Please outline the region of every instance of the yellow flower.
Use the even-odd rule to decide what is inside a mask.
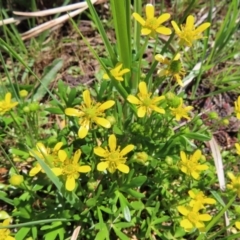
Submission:
[[[59,166],[60,163],[61,165],[61,161],[59,161],[59,155],[61,155],[61,152],[65,152],[64,151],[59,149],[63,146],[63,142],[59,142],[55,145],[53,149],[47,148],[46,148],[44,144],[40,142],[39,141],[36,145],[36,150],[34,150],[31,152],[30,153],[31,156],[35,157],[35,155],[45,162],[51,167],[55,166],[55,167]],[[40,172],[40,171],[44,172],[41,166],[37,161],[35,165],[31,170],[30,169],[29,176],[34,176]]]
[[[191,47],[194,41],[202,38],[202,32],[206,30],[211,24],[208,22],[202,24],[198,27],[195,30],[194,21],[194,17],[191,15],[190,14],[187,18],[185,27],[183,24],[179,29],[179,27],[175,21],[171,21],[171,23],[176,33],[180,39],[180,45],[185,45],[189,47]]]
[[[180,224],[184,229],[187,232],[189,232],[195,228],[197,228],[199,231],[204,232],[205,228],[204,220],[205,221],[210,221],[212,217],[208,214],[203,214],[199,213],[199,206],[195,205],[194,207],[186,206],[178,206],[177,209],[184,217],[181,221]]]
[[[149,35],[153,37],[155,37],[156,33],[159,33],[165,35],[170,35],[172,31],[170,30],[172,29],[162,26],[162,23],[166,22],[170,17],[170,15],[169,13],[165,13],[159,16],[158,18],[154,17],[155,8],[154,7],[152,4],[147,4],[146,7],[146,20],[145,20],[137,13],[133,13],[133,15],[132,15],[135,19],[135,20],[139,22],[142,26],[141,34],[144,35]]]
[[[95,147],[94,149],[94,153],[99,156],[104,158],[99,160],[103,161],[101,162],[97,165],[97,170],[99,171],[103,171],[107,169],[110,173],[114,173],[117,169],[122,172],[124,173],[128,173],[129,171],[129,167],[125,164],[126,162],[127,157],[124,157],[126,154],[133,150],[134,146],[134,145],[131,144],[126,146],[123,150],[120,151],[120,147],[118,146],[117,148],[117,142],[116,138],[114,134],[113,134],[109,136],[108,142],[109,150],[106,146],[105,149],[101,147]]]
[[[197,204],[199,205],[199,208],[204,208],[204,204],[216,204],[216,203],[215,199],[206,197],[202,191],[193,190],[189,190],[188,193],[189,195],[192,199],[189,204],[190,207],[192,207]]]
[[[165,97],[163,96],[159,96],[151,98],[152,93],[148,93],[147,87],[145,82],[140,82],[139,85],[139,93],[137,94],[138,98],[132,95],[129,95],[127,98],[128,101],[133,104],[138,105],[138,109],[137,114],[139,118],[143,117],[147,114],[149,116],[151,114],[152,110],[162,114],[166,113],[164,112],[166,111],[162,108],[159,108],[157,105],[158,102],[165,99]]]
[[[62,175],[66,177],[66,181],[65,186],[66,190],[71,191],[73,191],[75,188],[76,184],[75,180],[79,178],[80,174],[78,173],[86,173],[91,171],[91,167],[87,165],[84,165],[80,166],[79,164],[79,160],[81,156],[81,151],[79,150],[77,150],[74,155],[72,159],[68,159],[67,155],[65,151],[62,151],[60,155],[59,156],[60,160],[63,162],[63,166],[61,167],[52,168],[51,170],[53,171],[56,176],[58,176]]]
[[[7,229],[0,229],[0,240],[15,240],[15,238],[10,236],[11,233],[9,229],[5,228]],[[0,226],[3,227],[9,226],[9,224],[11,220],[10,218],[6,219],[2,222],[4,223],[0,223]]]
[[[0,115],[4,115],[5,113],[9,111],[13,108],[18,105],[18,102],[11,102],[11,93],[9,92],[7,93],[6,94],[4,100],[0,101]]]
[[[173,77],[176,82],[181,86],[183,86],[182,80],[182,76],[186,75],[185,74],[185,71],[180,60],[180,55],[178,52],[172,60],[167,59],[169,58],[164,58],[162,55],[158,54],[155,56],[155,60],[165,65],[165,68],[161,70],[158,71],[159,76],[164,76],[168,77],[169,76]]]
[[[184,107],[183,105],[183,101],[181,97],[180,99],[180,103],[178,107],[176,108],[171,108],[170,106],[170,111],[171,109],[172,113],[175,117],[178,122],[179,120],[180,122],[181,118],[185,118],[189,120],[190,120],[190,117],[188,116],[188,112],[192,110],[194,108],[191,106]]]
[[[231,189],[232,190],[237,193],[238,197],[240,197],[240,176],[235,177],[237,176],[233,176],[235,175],[231,172],[228,172],[227,174],[229,178],[230,178],[232,182],[229,184],[227,184],[227,188]]]
[[[240,154],[240,144],[236,143],[235,145],[236,149],[236,152],[239,156]]]
[[[123,80],[123,75],[129,72],[130,72],[130,70],[126,68],[124,69],[122,69],[123,64],[119,63],[114,67],[116,68],[111,69],[110,72],[113,77],[117,80],[119,81],[123,81],[124,79]],[[112,79],[111,78],[111,76],[109,76],[106,72],[103,76],[103,79],[108,80]]]
[[[193,155],[192,155],[189,157],[186,156],[185,152],[182,151],[180,152],[181,160],[179,164],[180,166],[180,170],[186,174],[193,177],[194,179],[198,180],[200,176],[200,172],[208,169],[208,166],[205,164],[202,165],[198,163],[202,155],[200,150],[196,150]]]
[[[96,124],[106,128],[110,128],[111,127],[111,123],[107,119],[103,118],[105,110],[111,108],[115,103],[116,102],[112,100],[106,101],[106,102],[102,104],[100,103],[96,103],[90,98],[90,94],[89,90],[85,90],[83,93],[83,99],[84,103],[80,106],[78,106],[75,108],[66,108],[65,110],[65,114],[69,116],[72,116],[79,117],[79,123],[80,127],[78,133],[79,138],[85,138],[87,134],[92,123],[96,123]]]
[[[240,95],[237,100],[237,101],[234,102],[235,106],[235,112],[237,116],[237,119],[240,119]]]

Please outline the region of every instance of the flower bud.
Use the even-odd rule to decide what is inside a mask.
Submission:
[[[98,186],[98,182],[96,181],[90,180],[87,184],[87,186],[90,191],[94,191],[97,187]]]
[[[167,156],[165,160],[167,164],[171,166],[172,164],[173,166],[173,159],[171,157]]]
[[[223,119],[222,122],[224,126],[228,126],[229,124],[229,120],[227,119]]]
[[[24,98],[28,95],[28,91],[25,90],[21,90],[19,93],[20,97]]]
[[[110,125],[114,125],[116,122],[116,121],[115,117],[111,115],[112,116],[107,116],[106,119],[112,124]]]
[[[173,93],[172,92],[168,92],[165,96],[167,101],[167,104],[171,107],[176,108],[180,105],[178,104],[181,104],[181,98],[180,98]]]
[[[135,161],[144,165],[145,165],[145,164],[148,160],[148,154],[145,152],[137,152],[139,153],[135,153],[134,158]]]
[[[28,113],[30,112],[30,108],[27,106],[26,106],[23,108],[23,112]]]
[[[212,121],[214,119],[218,119],[219,117],[217,113],[218,112],[210,112],[209,114],[208,112],[208,116]]]
[[[19,175],[15,174],[14,176],[13,174],[9,180],[9,183],[14,186],[18,186],[22,184],[21,183],[25,180],[24,179],[22,175]]]
[[[39,104],[40,103],[34,102],[33,102],[29,104],[30,111],[34,112],[38,111],[40,107]]]

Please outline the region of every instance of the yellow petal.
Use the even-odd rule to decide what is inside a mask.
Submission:
[[[63,150],[59,150],[58,153],[58,157],[61,162],[64,162],[65,161],[67,157],[67,153]]]
[[[147,35],[151,34],[152,30],[148,28],[142,28],[141,30],[141,34],[145,36],[146,35]]]
[[[40,142],[39,141],[36,145],[37,148],[40,153],[46,156],[48,153],[48,152],[44,144]]]
[[[83,98],[84,102],[88,108],[89,107],[91,106],[91,99],[89,90],[85,90],[83,93]]]
[[[125,155],[134,149],[134,145],[130,144],[131,145],[128,145],[124,148],[123,149],[120,153],[123,157]]]
[[[111,123],[106,119],[105,118],[95,117],[94,119],[95,123],[105,128],[110,128],[111,127]]]
[[[152,107],[151,105],[151,109],[159,113],[164,114],[165,114],[165,110],[163,108],[159,108],[159,107],[153,105]]]
[[[39,173],[42,168],[41,168],[40,164],[37,163],[36,166],[31,169],[29,173],[29,176],[34,176]]]
[[[82,126],[79,128],[78,135],[80,139],[81,139],[85,138],[88,132],[88,128]]]
[[[189,214],[189,211],[186,207],[182,206],[177,206],[177,210],[183,215],[185,216]]]
[[[119,81],[123,81],[124,80],[123,77],[119,76],[120,77],[115,76],[115,79]]]
[[[209,221],[213,218],[208,214],[200,214],[199,216],[199,220],[202,221]]]
[[[105,80],[110,80],[110,78],[108,74],[106,73],[105,73],[102,78]]]
[[[187,219],[183,219],[180,223],[181,226],[185,229],[192,229],[194,227],[192,223]]]
[[[99,156],[101,157],[105,157],[107,155],[107,151],[101,147],[95,147],[94,149],[94,153]]]
[[[181,31],[175,21],[171,21],[171,23],[176,33],[180,33]]]
[[[199,33],[198,34],[203,32],[204,31],[208,28],[209,28],[211,24],[209,23],[204,23],[200,25],[195,31],[195,33]]]
[[[146,83],[142,81],[142,82],[139,83],[139,92],[144,95],[148,94],[148,92],[147,88]]]
[[[115,103],[115,101],[111,100],[105,102],[99,106],[98,110],[103,111],[112,107]]]
[[[78,168],[78,172],[85,173],[90,172],[91,171],[91,167],[86,165],[82,165],[84,166],[79,166]]]
[[[117,167],[118,170],[124,173],[129,173],[129,167],[127,165],[123,164],[118,164]]]
[[[156,29],[156,33],[157,32],[163,35],[170,35],[172,33],[171,29],[163,26],[159,27]]]
[[[53,151],[57,151],[61,149],[60,148],[63,146],[63,142],[59,142],[54,146]]]
[[[100,171],[105,171],[108,167],[108,162],[100,162],[97,166],[97,170]]]
[[[145,106],[140,106],[138,109],[137,113],[138,117],[142,118],[143,117],[147,114],[146,113],[147,110]]]
[[[161,101],[165,99],[165,96],[160,96],[158,97],[154,97],[152,100],[152,104],[159,103],[157,102]]]
[[[191,171],[191,176],[196,180],[200,179],[198,178],[200,177],[198,172],[194,171],[192,173]]]
[[[188,193],[190,197],[194,199],[196,195],[194,192],[195,191],[189,190]]]
[[[74,177],[67,176],[67,178],[65,186],[66,190],[71,191],[73,191],[75,187],[75,181]]]
[[[165,58],[160,54],[156,54],[158,55],[155,55],[155,60],[161,62],[159,63],[163,63]]]
[[[126,68],[122,70],[119,72],[119,75],[124,75],[126,73],[130,72],[130,69]]]
[[[128,95],[127,99],[130,103],[135,104],[137,105],[141,103],[139,99],[132,95]]]
[[[185,161],[186,163],[187,159],[185,152],[181,151],[180,153],[181,159],[184,163]]]
[[[62,169],[60,168],[51,168],[52,172],[57,176],[61,175],[62,173]]]
[[[177,53],[174,58],[173,61],[176,61],[180,59],[180,53]]]
[[[171,15],[169,13],[165,13],[161,15],[160,15],[157,20],[158,25],[160,25],[165,22],[169,19]]]
[[[11,104],[11,94],[9,91],[7,94],[6,92],[5,98],[5,102],[9,104],[10,102]]]
[[[192,30],[194,27],[194,20],[195,22],[194,16],[190,15],[187,17],[186,23],[186,27],[190,30]]]
[[[8,219],[5,219],[1,225],[4,226],[8,226],[10,224],[11,220],[11,218],[6,218]]]
[[[145,9],[146,13],[146,18],[149,19],[154,17],[154,12],[155,10],[153,5],[151,4],[147,4]]]
[[[240,230],[240,221],[236,221],[235,224],[236,228]]]
[[[65,114],[69,116],[73,116],[80,117],[82,116],[82,111],[78,110],[79,109],[70,108],[66,108],[65,110]]]
[[[206,170],[209,168],[208,166],[204,164],[205,165],[198,165],[196,168],[201,171]]]
[[[232,181],[236,179],[236,178],[232,172],[227,172],[227,175]]]
[[[75,151],[73,159],[73,163],[78,163],[79,160],[81,155],[81,150],[79,149],[76,151]]]
[[[204,203],[209,204],[216,204],[216,200],[212,198],[205,198],[204,201]]]
[[[117,143],[116,136],[113,134],[112,133],[109,137],[108,142],[109,147],[111,152],[115,151],[116,149]]]
[[[201,154],[201,149],[200,151],[199,149],[195,151],[191,158],[192,161],[197,162],[199,162],[197,161],[201,158],[202,152]]]
[[[133,13],[132,15],[135,19],[137,21],[143,26],[145,25],[145,20],[137,13]]]

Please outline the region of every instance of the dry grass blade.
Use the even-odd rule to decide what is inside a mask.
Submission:
[[[219,146],[216,141],[214,137],[212,137],[212,138],[209,142],[210,148],[212,152],[212,156],[213,156],[216,169],[219,183],[220,188],[223,192],[225,190],[226,186],[224,174],[224,170],[223,165],[221,154],[219,148]],[[228,226],[230,223],[227,212],[227,210],[224,214],[225,222],[225,226]]]
[[[72,235],[70,240],[77,240],[81,227],[79,225],[74,231]]]
[[[55,8],[41,11],[31,12],[25,12],[13,11],[13,12],[15,15],[31,17],[41,17],[45,16],[69,11],[81,8],[85,8],[87,5],[87,3],[86,2],[82,2],[80,3],[72,4],[65,6]],[[93,5],[97,0],[92,0]]]

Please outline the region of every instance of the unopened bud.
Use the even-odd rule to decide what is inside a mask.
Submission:
[[[24,179],[22,175],[16,175],[18,174],[11,176],[10,180],[9,178],[9,183],[14,186],[18,186],[22,184],[21,183],[25,180]]]
[[[25,90],[21,90],[19,93],[20,97],[24,98],[28,95],[28,91]]]

